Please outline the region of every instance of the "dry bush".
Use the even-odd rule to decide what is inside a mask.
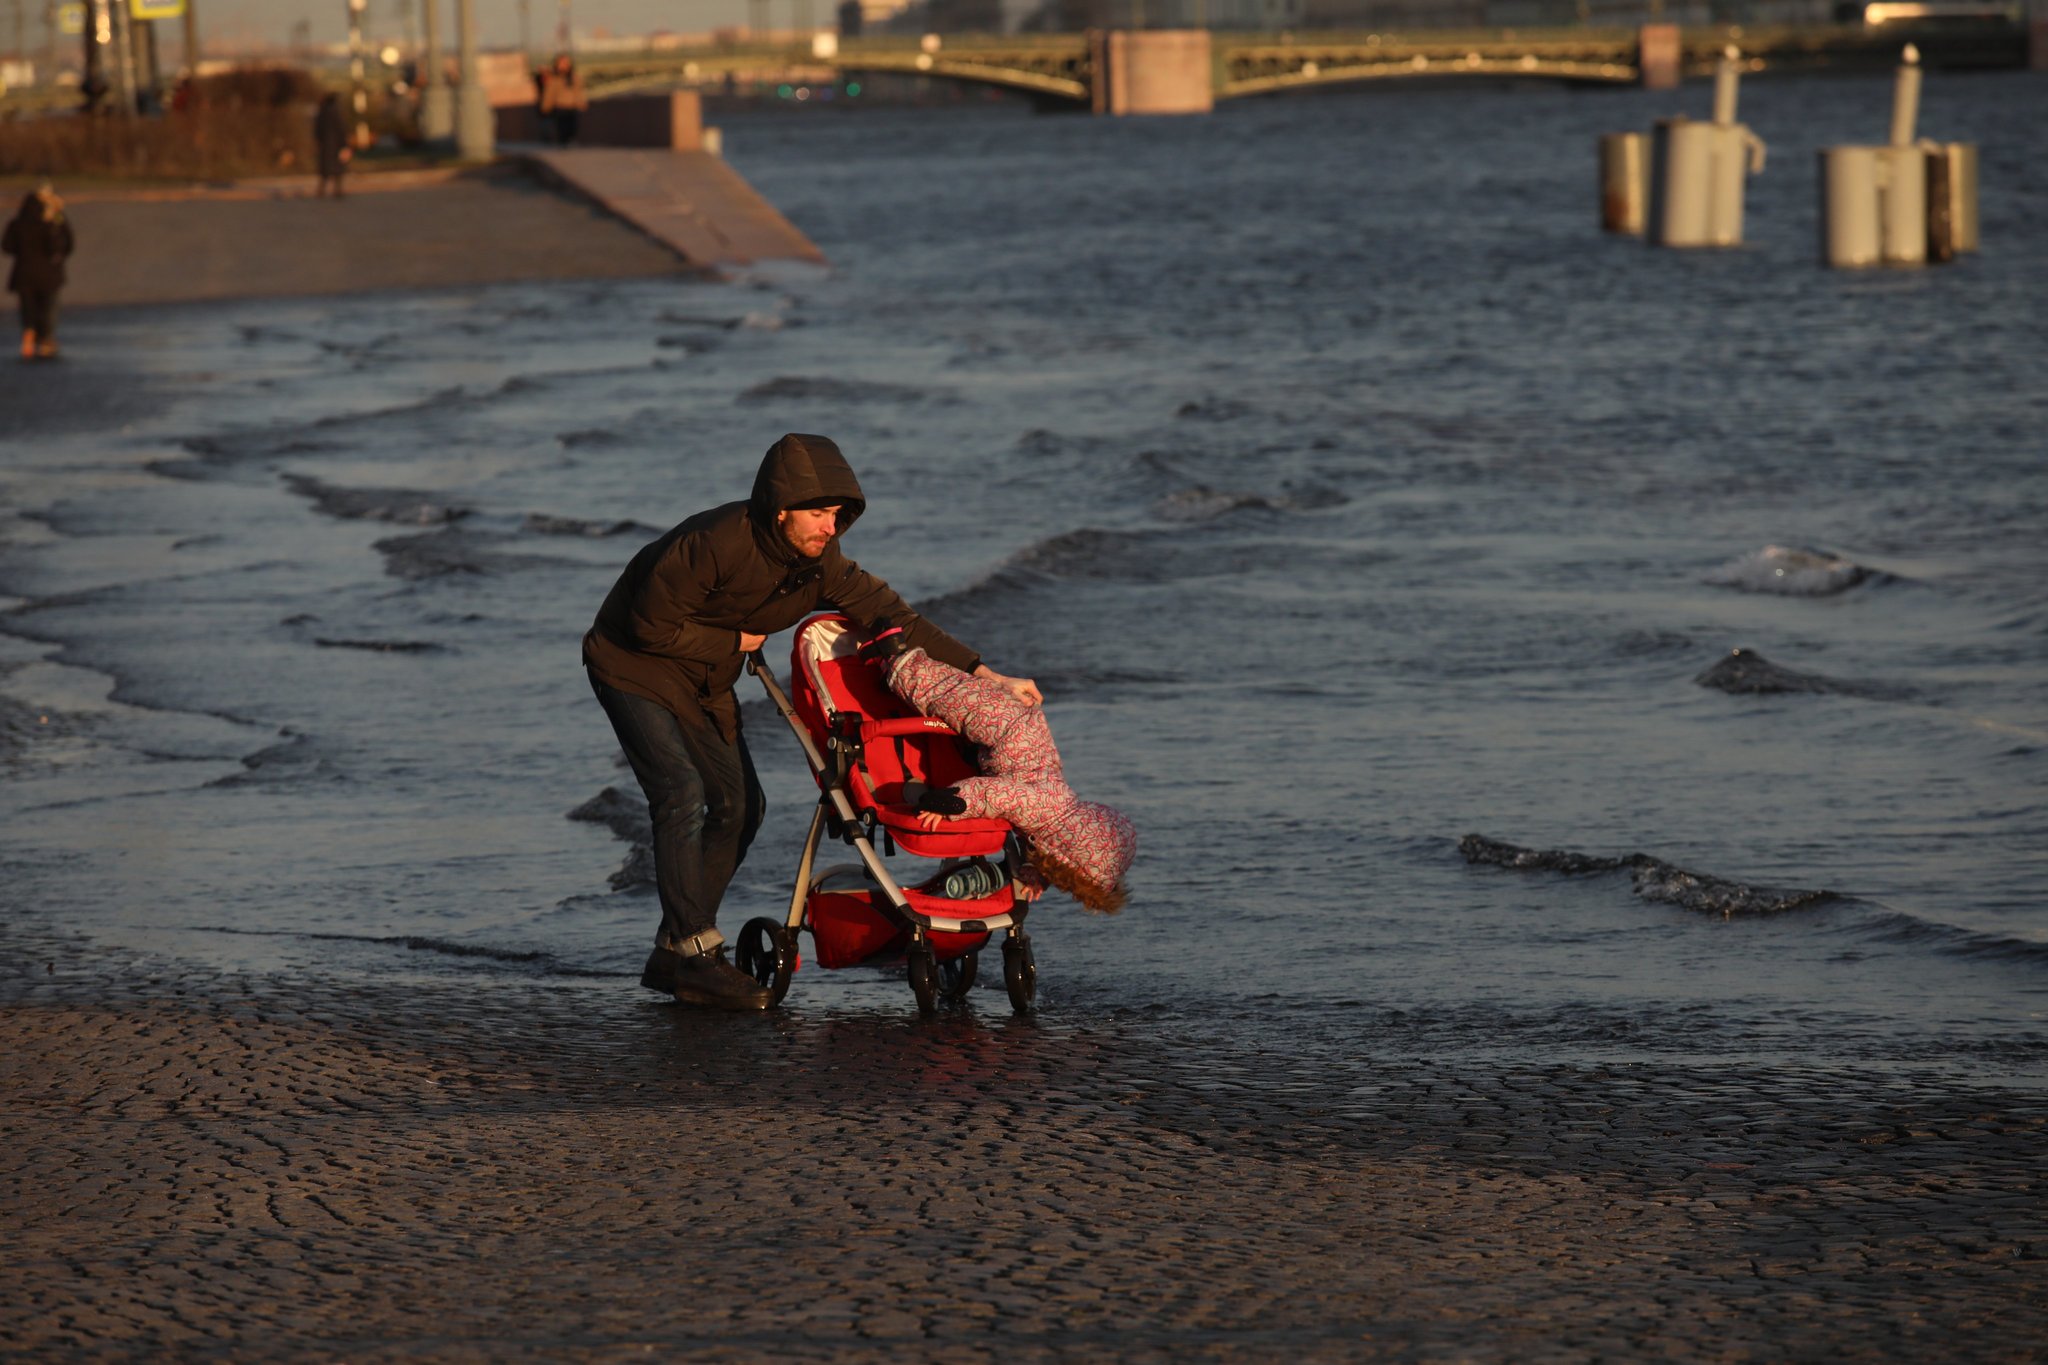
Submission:
[[[321,88],[307,72],[293,69],[248,69],[190,81],[175,100],[173,110],[160,116],[132,118],[81,114],[53,115],[0,123],[0,174],[216,179],[308,170],[313,164],[312,117]]]

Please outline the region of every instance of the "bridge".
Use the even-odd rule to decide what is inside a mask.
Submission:
[[[1365,33],[1309,30],[1285,34],[1192,30],[1171,57],[1184,95],[1200,104],[1368,81],[1486,77],[1559,81],[1595,85],[1669,85],[1683,76],[1707,74],[1726,45],[1738,46],[1750,70],[1890,67],[1910,40],[1933,67],[2024,67],[2028,61],[2028,28],[2020,22],[1992,20],[1966,26],[1939,24],[1588,27]],[[864,37],[817,45],[765,42],[585,57],[584,74],[594,96],[683,87],[714,89],[726,81],[826,84],[869,73],[917,76],[1013,90],[1051,107],[1066,105],[1119,113],[1107,88],[1118,81],[1119,64],[1176,31],[1143,30],[1117,33]]]

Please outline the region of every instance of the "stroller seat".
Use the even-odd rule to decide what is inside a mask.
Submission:
[[[906,783],[940,788],[977,774],[963,741],[944,723],[918,714],[888,689],[877,666],[857,658],[857,643],[845,616],[816,617],[798,633],[792,697],[797,713],[822,745],[836,721],[859,740],[860,756],[847,775],[846,787],[857,809],[871,813],[877,824],[907,853],[932,858],[1000,856],[1012,827],[1000,819],[951,818],[934,831],[920,825],[914,800],[904,800]],[[825,786],[829,775],[820,773],[817,780]]]

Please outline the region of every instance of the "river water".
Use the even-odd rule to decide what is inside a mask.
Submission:
[[[1983,146],[1983,254],[1926,272],[1826,273],[1814,264],[1814,149],[1884,134],[1889,82],[1865,76],[1751,81],[1742,113],[1771,146],[1742,251],[1661,253],[1598,233],[1592,142],[1709,96],[1433,86],[1234,105],[1205,120],[1105,121],[994,108],[729,118],[732,160],[834,263],[728,280],[574,283],[79,316],[73,353],[142,374],[159,404],[113,432],[50,434],[7,452],[0,543],[1,902],[116,947],[268,972],[319,971],[631,995],[656,912],[607,824],[568,817],[608,786],[633,790],[578,665],[577,637],[638,543],[699,507],[744,495],[761,452],[787,429],[834,435],[871,497],[847,549],[1003,669],[1039,678],[1077,789],[1129,811],[1144,837],[1129,910],[1104,920],[1052,901],[1033,919],[1047,1026],[1119,1025],[1294,1054],[1744,1061],[2038,1084],[2048,1073],[2048,313],[2048,80],[1932,75],[1921,129]],[[806,816],[808,777],[774,715],[754,705],[748,723],[774,806],[721,923],[781,912]],[[906,1018],[900,978],[805,967],[785,1007],[796,1018]],[[1603,872],[1465,858],[1466,834],[1529,850],[1660,860]],[[1794,674],[1789,692],[1722,691],[1694,681],[1739,646]]]

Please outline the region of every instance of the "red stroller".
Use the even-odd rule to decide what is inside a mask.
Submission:
[[[975,774],[961,738],[943,722],[916,714],[888,689],[878,666],[860,659],[848,617],[814,615],[798,627],[792,651],[792,702],[756,652],[747,661],[794,732],[822,791],[804,846],[785,922],[759,917],[746,923],[737,942],[736,962],[780,1002],[800,961],[796,934],[809,929],[819,966],[835,969],[902,955],[921,1014],[933,1015],[940,999],[962,1001],[975,980],[979,953],[993,933],[1002,932],[1004,981],[1015,1011],[1028,1013],[1035,995],[1035,963],[1023,924],[1029,908],[1013,879],[1023,852],[1006,820],[953,818],[934,831],[920,827],[909,782],[942,787]],[[903,885],[876,849],[877,839],[886,851],[943,861],[935,873],[911,886]],[[862,861],[816,869],[818,847],[827,834],[852,846]]]

